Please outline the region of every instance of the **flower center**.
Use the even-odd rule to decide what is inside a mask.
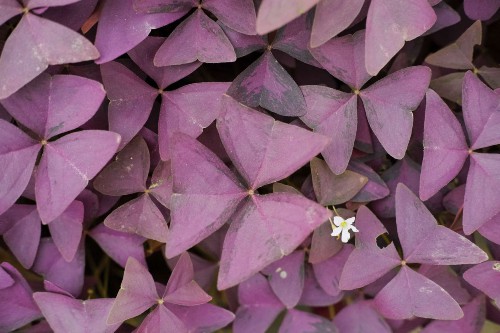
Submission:
[[[346,228],[347,227],[347,223],[348,222],[344,221],[340,223],[340,225],[342,228]]]

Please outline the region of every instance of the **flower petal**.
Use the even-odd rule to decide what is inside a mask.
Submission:
[[[345,222],[349,225],[353,224],[355,220],[355,217],[352,217],[345,220]]]
[[[342,233],[341,239],[343,243],[347,243],[348,242],[350,238],[350,234],[348,230],[349,229],[344,229],[343,228]]]
[[[340,227],[341,223],[345,220],[341,217],[339,216],[334,216],[333,221],[334,224],[338,227]]]
[[[337,236],[342,232],[342,228],[340,227],[338,227],[334,229],[333,230],[331,234],[331,236]]]
[[[359,232],[359,231],[355,226],[351,225],[350,227],[350,231],[351,230],[354,232]]]

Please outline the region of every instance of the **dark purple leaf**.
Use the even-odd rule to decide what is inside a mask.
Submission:
[[[464,8],[466,15],[470,18],[474,20],[480,20],[485,21],[490,19],[497,11],[500,7],[500,1],[496,0],[464,0]]]
[[[202,8],[206,9],[216,16],[223,24],[232,29],[243,34],[250,35],[256,35],[256,14],[254,4],[252,0],[204,0],[202,4]]]

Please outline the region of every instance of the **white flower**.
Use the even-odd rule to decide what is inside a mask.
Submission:
[[[335,216],[333,220],[333,222],[336,227],[334,229],[332,224],[332,226],[333,232],[332,230],[331,236],[335,236],[339,237],[340,233],[341,235],[341,240],[343,243],[347,243],[350,239],[350,235],[349,231],[352,230],[353,232],[357,232],[359,231],[355,226],[354,228],[353,224],[355,220],[355,217],[348,218],[347,220],[339,216]]]

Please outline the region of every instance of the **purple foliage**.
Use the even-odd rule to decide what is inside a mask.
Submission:
[[[0,332],[148,332],[197,333],[216,332],[263,333],[424,332],[492,333],[500,331],[500,46],[500,0],[0,0]]]

